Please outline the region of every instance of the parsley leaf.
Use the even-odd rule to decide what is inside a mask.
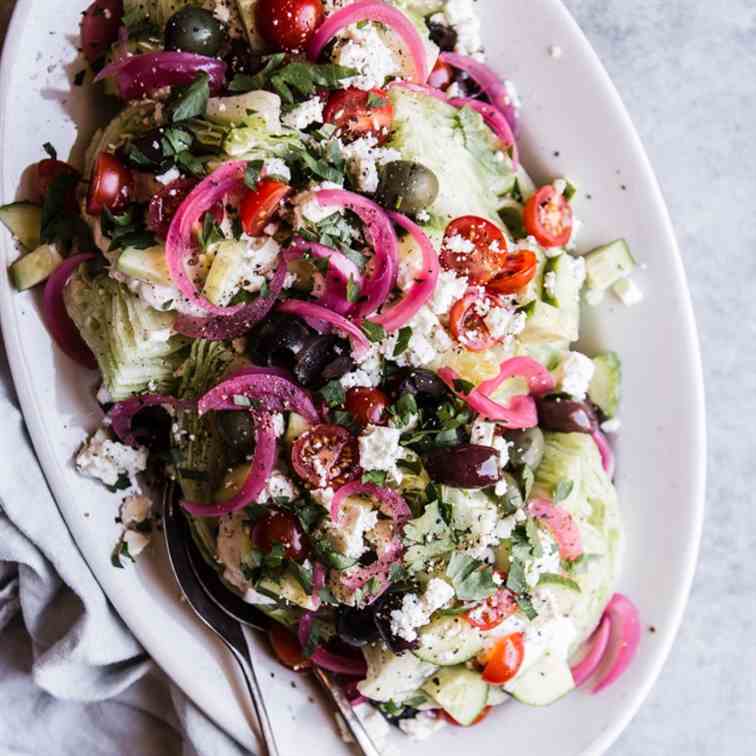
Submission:
[[[542,573],[539,580],[539,585],[549,584],[556,585],[568,588],[577,592],[581,592],[580,586],[574,579],[554,573]]]
[[[373,484],[383,488],[386,482],[387,472],[383,470],[374,470],[370,471],[365,471],[362,476],[362,484]]]
[[[369,92],[367,103],[368,108],[382,108],[386,106],[387,102],[386,98],[373,92]]]
[[[524,566],[521,560],[512,558],[507,578],[506,587],[514,593],[519,594],[527,592],[528,586],[525,576]]]
[[[401,328],[398,334],[396,344],[394,349],[393,356],[397,357],[404,353],[408,348],[413,334],[412,327],[406,326]]]
[[[372,322],[366,319],[361,326],[363,331],[369,340],[374,343],[378,343],[386,338],[386,332],[383,326]]]
[[[225,238],[211,211],[207,211],[203,217],[202,229],[199,238],[200,244],[204,250],[214,243],[221,241]]]
[[[453,383],[453,387],[456,392],[465,396],[469,395],[473,391],[475,387],[473,383],[469,381],[462,379],[456,379]]]
[[[248,162],[245,172],[244,181],[246,187],[252,190],[256,189],[264,164],[264,160],[254,160]]]
[[[199,73],[192,83],[178,92],[171,105],[171,118],[174,123],[205,115],[210,95],[209,76],[205,71]]]
[[[561,480],[555,487],[553,494],[553,503],[556,505],[569,498],[574,488],[574,482],[570,480]]]
[[[339,380],[331,380],[320,389],[319,393],[323,398],[329,407],[338,407],[343,406],[345,399],[345,390]]]
[[[486,598],[496,592],[497,586],[493,579],[493,573],[490,567],[486,567],[483,563],[461,552],[455,552],[451,558],[446,573],[451,580],[457,596],[462,601],[478,601]]]
[[[355,303],[359,301],[360,297],[360,291],[361,287],[354,279],[352,275],[350,275],[347,282],[346,291],[347,300],[350,302]]]

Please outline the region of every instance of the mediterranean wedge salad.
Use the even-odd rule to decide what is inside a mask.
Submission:
[[[410,736],[422,739],[446,723],[473,726],[500,702],[548,705],[595,676],[595,693],[618,679],[637,650],[641,626],[632,601],[614,591],[623,544],[609,434],[617,433],[621,366],[617,354],[577,352],[582,300],[595,307],[610,290],[629,306],[643,297],[629,277],[636,264],[624,240],[577,253],[579,223],[571,209],[576,187],[564,177],[536,187],[518,159],[519,100],[512,84],[499,79],[486,63],[472,0],[208,0],[97,0],[82,15],[82,51],[87,63],[75,83],[98,86],[121,110],[94,138],[80,170],[59,160],[53,146],[35,169],[35,197],[0,208],[0,216],[26,251],[9,269],[18,290],[44,283],[43,316],[61,351],[102,376],[103,424],[75,455],[77,468],[123,496],[113,565],[121,568],[144,551],[157,524],[150,500],[166,481],[176,481],[196,544],[229,587],[272,619],[271,641],[280,661],[296,669],[317,665],[335,674],[376,732],[393,723]]]

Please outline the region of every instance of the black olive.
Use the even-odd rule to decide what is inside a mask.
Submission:
[[[132,431],[139,442],[151,451],[158,452],[168,452],[172,446],[171,433],[173,420],[167,411],[159,406],[149,406],[138,411],[132,418]]]
[[[375,621],[375,607],[374,605],[361,609],[343,606],[339,608],[336,620],[336,631],[339,638],[350,646],[361,647],[380,639],[379,631]]]
[[[444,401],[448,395],[448,390],[446,385],[434,372],[420,368],[406,368],[395,373],[390,380],[389,389],[394,400],[398,399],[405,394],[410,394],[414,396],[418,406],[429,408],[436,406]]]
[[[512,465],[517,466],[526,465],[534,470],[540,465],[544,455],[545,442],[543,433],[539,427],[518,431],[507,431],[504,435],[507,440],[511,442],[509,449],[509,459]]]
[[[438,180],[435,173],[420,163],[400,160],[391,162],[385,165],[382,171],[376,198],[379,203],[390,210],[396,210],[405,214],[412,214],[417,213],[433,204],[438,196],[440,188]]]
[[[391,650],[398,654],[417,648],[420,640],[409,641],[396,635],[392,632],[391,613],[395,610],[401,610],[405,593],[398,591],[389,591],[375,605],[375,616],[374,620],[382,639]]]
[[[590,434],[596,431],[598,427],[598,419],[593,409],[588,403],[564,398],[558,396],[537,400],[539,426],[546,431],[569,433],[585,433]]]
[[[252,454],[254,443],[254,431],[252,419],[246,411],[224,411],[215,414],[218,430],[232,458],[236,461],[240,461]]]
[[[483,488],[496,484],[500,478],[498,450],[490,447],[468,444],[458,446],[433,449],[424,456],[425,467],[431,479],[436,482],[458,488],[471,489]]]
[[[137,170],[152,172],[157,174],[164,173],[172,168],[176,162],[172,154],[165,155],[163,129],[155,129],[129,142],[118,150],[118,156],[128,165]]]
[[[226,32],[223,25],[210,11],[194,6],[186,6],[172,16],[167,23],[164,36],[165,49],[169,51],[179,51],[213,57],[217,55],[226,40]]]
[[[298,356],[313,339],[314,333],[301,319],[286,315],[277,315],[267,320],[250,334],[250,355],[256,364],[261,365],[281,367],[292,370],[297,362]]]
[[[245,40],[239,39],[231,40],[229,52],[223,57],[228,67],[228,76],[232,79],[236,74],[253,75],[257,74],[265,66],[265,59],[260,55],[251,50]]]
[[[322,375],[323,381],[326,382],[333,380],[337,380],[355,369],[355,362],[349,354],[344,354],[337,357],[324,368]]]
[[[432,21],[428,21],[427,24],[431,40],[437,45],[442,52],[449,52],[454,51],[458,40],[458,33],[454,28],[445,24],[439,23]]]
[[[313,338],[308,345],[297,355],[297,359],[294,369],[294,374],[297,380],[302,386],[311,387],[323,384],[323,373],[326,367],[331,364],[337,356],[335,349],[339,341],[337,337],[330,335],[323,335]]]

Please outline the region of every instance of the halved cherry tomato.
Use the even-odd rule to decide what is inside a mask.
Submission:
[[[51,185],[55,179],[62,175],[67,175],[79,177],[79,172],[69,164],[52,158],[43,160],[36,164],[35,173],[34,191],[39,201],[43,202],[49,191]],[[76,196],[72,194],[70,198],[75,209],[76,206]]]
[[[472,284],[486,284],[502,270],[507,256],[507,242],[501,230],[488,220],[475,216],[464,216],[454,220],[448,225],[444,236],[440,258],[441,265],[446,270],[454,270],[461,276],[467,276]]]
[[[269,509],[255,524],[252,531],[252,542],[264,553],[270,553],[276,544],[280,544],[284,550],[284,558],[300,562],[309,554],[309,543],[296,517],[289,513],[276,509]]]
[[[473,287],[451,309],[449,319],[451,332],[454,339],[469,351],[478,352],[484,351],[496,345],[500,340],[492,336],[485,321],[485,316],[492,307],[502,306],[503,302],[498,296],[487,292],[479,287]]]
[[[166,185],[150,200],[147,216],[147,227],[161,238],[165,239],[174,216],[182,203],[198,183],[194,178],[179,178]]]
[[[388,137],[394,117],[394,108],[388,93],[381,89],[365,91],[353,88],[335,91],[330,96],[324,112],[324,121],[338,127],[343,134],[353,139],[369,135],[375,137],[379,143],[385,142]]]
[[[361,472],[359,465],[359,451],[357,441],[347,429],[341,425],[317,425],[299,437],[292,448],[292,466],[299,477],[316,488],[333,487],[341,486],[359,476]]]
[[[382,424],[388,404],[388,397],[378,388],[354,387],[347,390],[345,405],[347,410],[359,425],[364,426],[371,424],[376,425]]]
[[[481,606],[469,611],[464,615],[469,624],[483,631],[489,631],[500,625],[506,619],[517,611],[518,607],[514,594],[507,589],[501,589],[487,599]]]
[[[471,724],[466,726],[474,726],[478,724],[486,718],[492,709],[492,706],[486,706]],[[454,726],[461,727],[465,726],[461,724],[447,712],[441,709],[441,716],[450,724]]]
[[[111,154],[103,151],[97,158],[90,183],[87,201],[87,214],[98,216],[106,209],[113,211],[118,211],[127,205],[133,191],[133,176],[130,170]]]
[[[251,236],[257,236],[261,234],[282,201],[287,196],[291,189],[289,185],[271,178],[263,178],[258,183],[256,188],[246,192],[242,198],[240,205],[240,216],[244,232]]]
[[[311,661],[305,658],[300,644],[296,636],[289,630],[277,622],[273,622],[269,630],[269,638],[275,654],[279,661],[285,666],[295,671],[299,671],[309,669],[312,665]]]
[[[558,193],[552,185],[547,185],[538,190],[528,201],[525,207],[523,221],[527,233],[535,237],[541,246],[548,248],[566,245],[571,237],[573,225],[572,207],[562,194]]]
[[[443,61],[439,59],[436,63],[432,71],[428,80],[428,84],[432,87],[445,91],[450,86],[454,79],[454,69]]]
[[[83,14],[80,27],[82,51],[88,62],[93,63],[102,57],[117,39],[124,13],[123,0],[95,0]]]
[[[501,294],[514,294],[527,285],[536,275],[538,263],[536,254],[528,249],[511,253],[505,257],[502,271],[487,283],[487,288]]]
[[[324,10],[322,0],[259,0],[256,7],[257,29],[267,42],[283,50],[296,51],[305,47],[323,20]]]
[[[487,658],[487,662],[482,674],[483,679],[492,684],[501,685],[512,679],[517,673],[522,663],[524,656],[524,638],[522,633],[513,633],[499,640],[496,644]]]

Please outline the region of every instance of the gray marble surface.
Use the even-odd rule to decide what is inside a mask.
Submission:
[[[708,507],[701,559],[685,621],[671,657],[645,706],[612,750],[613,756],[743,756],[756,753],[756,572],[756,496],[756,347],[756,299],[748,285],[756,276],[756,0],[732,0],[722,3],[684,0],[565,0],[605,63],[641,133],[668,200],[685,259],[699,325],[706,377],[709,432],[709,468]],[[0,22],[10,1],[0,0]]]
[[[648,701],[612,751],[613,756],[743,756],[756,753],[756,656],[752,634],[756,626],[756,517],[754,513],[756,481],[756,298],[749,289],[756,273],[756,48],[756,1],[736,0],[715,3],[690,0],[565,0],[607,67],[640,131],[671,209],[691,287],[700,334],[707,387],[709,470],[706,523],[700,562],[684,624],[672,654]]]

